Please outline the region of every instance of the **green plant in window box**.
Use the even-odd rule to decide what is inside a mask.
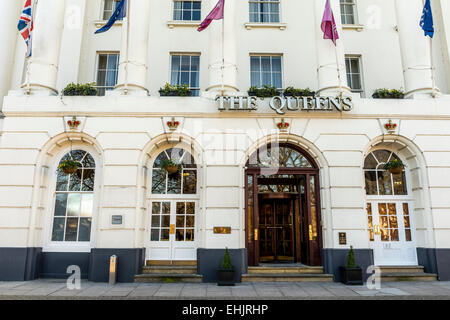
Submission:
[[[188,84],[178,85],[172,85],[168,83],[166,83],[164,87],[159,89],[160,96],[164,97],[165,96],[191,96],[192,94]]]
[[[405,166],[403,162],[399,159],[395,158],[384,165],[384,169],[388,171],[393,174],[398,174],[402,172]]]
[[[71,83],[64,88],[63,91],[63,95],[66,96],[96,96],[98,92],[97,88],[96,87],[96,83],[94,82],[95,83],[77,84]]]
[[[161,169],[162,169],[168,172],[169,175],[171,175],[175,174],[179,172],[182,172],[183,168],[182,164],[181,163],[177,163],[171,160],[165,160],[161,162]]]
[[[65,174],[72,174],[76,172],[79,168],[80,167],[80,163],[79,162],[75,160],[68,159],[60,162],[58,169],[59,170]]]
[[[404,93],[402,90],[392,89],[380,88],[382,89],[376,89],[373,94],[372,97],[372,98],[377,99],[403,99],[405,94]]]
[[[261,98],[273,97],[276,96],[280,95],[280,93],[278,89],[273,86],[264,85],[262,86],[264,87],[260,88],[254,86],[250,87],[248,91],[249,96],[255,96]]]
[[[291,86],[289,87],[288,87],[284,90],[283,95],[287,97],[288,96],[294,97],[313,96],[311,97],[315,96],[315,92],[310,90],[309,88],[301,89],[297,89]]]

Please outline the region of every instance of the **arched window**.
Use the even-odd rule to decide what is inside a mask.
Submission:
[[[397,159],[399,160],[398,156],[393,152],[385,150],[377,150],[372,152],[366,157],[364,165],[366,192],[367,195],[378,195],[382,196],[395,195],[407,195],[407,188],[404,169],[401,173],[396,174],[392,174],[384,169],[384,165],[390,161]]]
[[[262,148],[260,149],[251,156],[249,160],[249,166],[254,167],[270,167],[293,168],[314,168],[310,162],[303,154],[296,150],[288,146],[280,146],[278,147],[270,148],[266,149]]]
[[[55,206],[51,241],[80,242],[85,242],[90,241],[93,207],[95,172],[95,162],[92,156],[84,150],[75,150],[68,153],[62,158],[60,163],[65,160],[74,160],[80,163],[78,170],[72,174],[66,174],[59,170],[58,171],[55,194]]]
[[[197,194],[197,166],[192,155],[188,152],[182,149],[176,148],[172,148],[164,151],[158,155],[153,165],[152,178],[152,194]],[[171,174],[163,167],[170,161],[177,164],[181,164],[180,170],[173,174]]]

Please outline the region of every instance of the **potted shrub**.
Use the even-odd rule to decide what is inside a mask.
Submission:
[[[189,88],[188,84],[178,85],[172,85],[168,83],[166,83],[164,87],[159,89],[160,96],[164,97],[171,96],[190,96],[193,94],[192,93]]]
[[[372,98],[377,99],[403,99],[404,97],[404,93],[402,90],[390,89],[382,88],[374,91]]]
[[[66,86],[63,90],[63,95],[66,96],[95,96],[97,95],[98,91],[96,87],[96,83],[77,84],[71,83],[70,84]]]
[[[166,161],[162,161],[161,166],[162,169],[167,171],[169,175],[172,175],[178,172],[181,172],[183,167],[182,166],[182,165],[171,160],[164,160]]]
[[[361,285],[363,284],[362,275],[362,270],[360,267],[356,266],[354,253],[353,248],[354,247],[350,246],[350,250],[347,257],[347,263],[345,267],[341,265],[340,270],[341,282],[347,285]]]
[[[258,88],[254,86],[250,87],[248,91],[249,96],[254,96],[262,98],[272,97],[277,96],[280,94],[277,88],[273,87],[274,86],[263,85],[263,87],[262,88]]]
[[[229,254],[228,248],[225,249],[225,254],[220,268],[218,269],[217,274],[217,278],[218,278],[217,282],[218,286],[234,286],[235,282],[234,281],[234,275],[235,275],[234,271]]]
[[[288,96],[294,97],[313,96],[311,97],[315,96],[315,92],[310,90],[309,88],[303,89],[295,89],[295,88],[291,86],[289,87],[288,87],[284,90],[283,95],[287,97]]]
[[[402,172],[405,166],[403,162],[399,159],[395,158],[384,165],[384,169],[388,171],[392,174],[398,174]]]
[[[72,174],[76,172],[80,166],[80,164],[78,161],[70,159],[68,159],[60,162],[58,169],[65,174]]]

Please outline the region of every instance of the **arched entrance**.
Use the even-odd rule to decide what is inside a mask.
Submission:
[[[320,198],[319,169],[315,162],[309,154],[297,146],[285,143],[265,146],[251,155],[246,165],[246,246],[248,253],[248,266],[256,266],[262,263],[300,263],[311,266],[318,266],[322,264],[321,258],[322,242],[320,215]]]

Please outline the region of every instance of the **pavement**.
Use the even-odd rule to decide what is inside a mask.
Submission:
[[[372,290],[364,286],[347,286],[340,283],[328,282],[266,282],[240,283],[230,287],[224,287],[209,283],[119,283],[112,285],[105,283],[97,283],[85,281],[81,281],[80,288],[70,289],[67,285],[65,280],[41,279],[27,282],[12,282],[0,281],[0,300],[112,300],[240,300],[332,300],[397,299],[408,300],[412,299],[429,300],[450,300],[450,282],[391,282],[381,283],[381,288]]]

